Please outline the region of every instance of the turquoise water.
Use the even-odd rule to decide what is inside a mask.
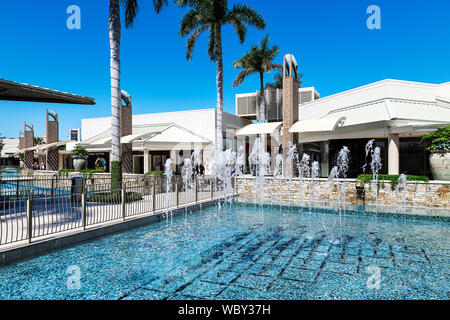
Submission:
[[[444,222],[403,220],[357,216],[344,216],[231,206],[220,209],[216,207],[114,235],[4,267],[0,267],[0,299],[450,299],[450,239],[449,224]]]

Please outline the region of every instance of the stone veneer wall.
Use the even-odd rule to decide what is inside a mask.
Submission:
[[[429,209],[433,208],[433,212],[439,211],[446,215],[450,215],[450,181],[431,181],[428,183],[422,182],[408,181],[406,187],[405,198],[403,193],[392,190],[390,181],[379,181],[378,201],[376,200],[374,189],[371,184],[365,184],[365,201],[357,200],[356,186],[360,186],[361,182],[355,179],[338,179],[339,184],[345,182],[346,190],[346,197],[345,202],[350,205],[359,205],[364,204],[369,206],[387,207],[391,208],[401,206],[404,208],[425,208]],[[300,182],[298,178],[292,179],[292,185],[289,180],[281,179],[266,178],[265,181],[263,202],[269,204],[282,204],[301,205],[308,206],[312,203],[322,204],[331,208],[338,198],[338,190],[337,186],[333,186],[327,179],[318,179],[313,182],[309,179],[303,179],[302,193],[300,190]],[[258,186],[256,186],[254,177],[236,178],[237,188],[240,200],[260,202],[260,194],[256,200],[254,194],[260,192]]]

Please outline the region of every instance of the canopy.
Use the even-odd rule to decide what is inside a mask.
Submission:
[[[346,120],[346,117],[341,117],[337,118],[324,118],[320,119],[302,120],[295,123],[293,125],[288,132],[295,133],[319,132],[326,132],[333,131]]]
[[[274,132],[275,130],[280,128],[282,124],[282,122],[271,122],[269,123],[254,123],[237,130],[236,133],[237,136],[244,136],[262,134],[270,134]]]
[[[73,104],[94,105],[95,103],[93,98],[73,94],[30,85],[6,80],[0,78],[0,100],[15,101],[40,102],[55,103]]]

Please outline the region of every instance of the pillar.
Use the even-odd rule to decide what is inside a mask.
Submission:
[[[298,145],[298,134],[290,133],[289,130],[294,123],[298,121],[299,117],[298,110],[299,112],[299,94],[298,90],[300,82],[298,79],[298,66],[296,61],[292,54],[288,54],[284,56],[283,67],[283,97],[282,101],[283,129],[282,143],[284,150],[284,157],[286,160],[286,147],[289,141],[295,145]],[[294,163],[291,167],[295,168]]]
[[[170,158],[172,161],[172,168],[173,172],[176,172],[177,170],[177,165],[179,165],[178,160],[178,150],[173,150],[175,149],[171,150],[170,151]]]
[[[151,171],[150,168],[151,168],[150,163],[150,155],[148,150],[146,149],[143,150],[144,160],[144,173],[150,172]]]
[[[329,175],[329,141],[322,141],[321,144],[321,176],[324,177],[328,177]]]
[[[397,134],[389,134],[388,137],[388,174],[397,175],[399,174],[399,135]]]

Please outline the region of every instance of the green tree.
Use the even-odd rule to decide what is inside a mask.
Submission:
[[[120,159],[121,155],[120,136],[120,117],[121,99],[120,76],[120,51],[121,29],[121,22],[120,5],[123,4],[125,11],[125,27],[132,27],[138,11],[138,0],[109,0],[109,30],[110,52],[110,70],[111,92],[111,102],[112,128],[111,132],[112,138],[111,161],[111,181],[113,186],[117,186],[121,185],[122,179],[122,165]],[[154,8],[157,13],[168,4],[168,0],[153,0]]]
[[[247,25],[261,29],[265,28],[266,22],[257,11],[244,4],[236,4],[229,10],[227,0],[179,0],[178,4],[182,6],[190,6],[190,10],[186,13],[182,19],[179,34],[182,37],[189,35],[186,44],[186,56],[187,60],[191,60],[196,42],[200,35],[205,32],[209,32],[208,56],[210,60],[216,62],[217,113],[216,120],[216,148],[221,151],[223,143],[222,117],[223,111],[223,90],[222,27],[229,24],[233,26],[235,31],[238,36],[240,43],[244,42],[247,31]]]
[[[273,62],[279,52],[279,48],[277,46],[269,47],[269,37],[267,34],[261,41],[259,45],[255,45],[238,60],[233,63],[233,67],[242,69],[236,77],[233,83],[233,88],[235,88],[241,84],[250,75],[255,74],[259,74],[260,82],[260,121],[265,123],[265,109],[264,86],[264,74],[269,73],[274,70],[282,71],[283,69],[282,65]]]
[[[274,80],[275,81],[266,83],[265,87],[266,91],[268,89],[282,89],[283,87],[283,75],[279,73],[278,73],[274,76]],[[299,87],[301,87],[302,81],[300,80],[303,76],[303,73],[301,73],[297,76],[299,76]]]
[[[33,137],[33,144],[34,146],[41,145],[45,144],[45,140],[43,138],[39,137]]]

